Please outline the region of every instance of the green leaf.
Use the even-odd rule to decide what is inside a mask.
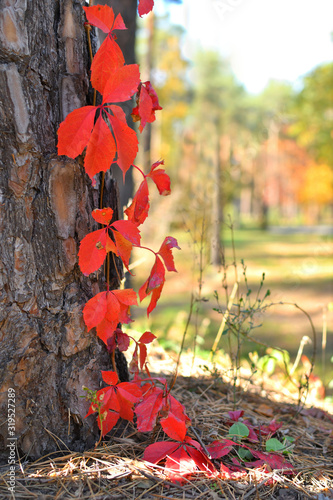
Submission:
[[[279,440],[275,438],[271,438],[266,441],[266,450],[267,452],[276,451],[280,451],[284,449],[285,447]]]
[[[240,439],[245,438],[249,436],[249,431],[248,427],[244,424],[240,422],[237,422],[230,427],[228,435],[233,438],[236,439]]]
[[[237,453],[240,458],[245,461],[251,460],[253,457],[252,453],[248,449],[244,448],[239,448],[238,452]]]

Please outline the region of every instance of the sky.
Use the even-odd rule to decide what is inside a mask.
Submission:
[[[162,0],[155,0],[157,12],[169,11],[171,22],[185,27],[187,33],[184,39],[183,53],[186,58],[192,59],[197,48],[215,49],[230,60],[231,66],[238,80],[252,93],[259,93],[265,88],[270,79],[285,80],[292,82],[296,87],[300,85],[301,77],[321,63],[333,61],[333,0],[184,0],[182,5],[167,3]]]

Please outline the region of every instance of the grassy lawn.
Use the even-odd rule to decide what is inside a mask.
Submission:
[[[333,353],[333,313],[327,310],[328,304],[333,301],[332,251],[333,247],[332,237],[310,234],[281,234],[255,229],[235,229],[234,236],[238,275],[240,282],[240,293],[246,297],[246,290],[241,259],[245,262],[248,286],[251,290],[249,296],[253,304],[263,272],[265,276],[261,297],[269,289],[271,294],[264,303],[296,303],[310,315],[315,326],[317,341],[317,373],[322,376],[321,364],[324,358],[326,367],[326,379],[333,378],[333,368],[329,361]],[[199,261],[198,251],[194,256],[194,246],[188,233],[173,233],[183,251],[174,251],[177,273],[169,273],[161,298],[156,309],[148,320],[144,315],[144,308],[139,307],[134,313],[135,322],[132,327],[139,329],[150,329],[169,348],[178,350],[188,317],[192,292],[198,299]],[[222,319],[225,308],[225,291],[222,285],[223,277],[223,269],[216,269],[209,265],[203,265],[201,297],[205,300],[195,303],[185,344],[188,349],[193,348],[193,341],[196,336],[196,344],[200,351],[210,351]],[[296,355],[301,340],[304,335],[312,337],[312,332],[307,316],[291,305],[277,305],[271,307],[262,314],[254,315],[253,322],[256,327],[250,334],[262,343],[288,350],[293,360]],[[223,233],[226,263],[229,265],[227,273],[230,294],[235,278],[235,273],[230,229]],[[254,349],[262,355],[267,351],[265,347],[246,341],[242,347],[243,356]],[[137,275],[135,279],[139,287],[146,278],[147,268],[140,266],[136,271]],[[323,356],[321,345],[323,325],[327,321],[327,345]],[[228,351],[227,335],[223,335],[218,348]],[[310,358],[314,343],[305,346],[304,353]],[[203,250],[204,262],[208,261]],[[222,312],[216,312],[218,307]]]

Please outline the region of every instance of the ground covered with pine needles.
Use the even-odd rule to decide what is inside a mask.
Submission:
[[[212,441],[225,438],[228,433],[228,411],[243,410],[245,418],[255,425],[267,425],[274,419],[283,423],[276,437],[287,435],[294,440],[287,461],[293,465],[292,474],[283,469],[243,468],[242,473],[234,474],[232,479],[210,478],[200,471],[184,479],[181,484],[170,482],[162,465],[152,465],[142,459],[144,449],[152,442],[152,435],[139,433],[131,423],[124,422],[119,424],[102,443],[92,450],[78,453],[65,449],[44,457],[33,463],[21,461],[16,477],[15,499],[92,499],[96,500],[119,499],[157,499],[269,499],[311,499],[324,500],[333,499],[333,414],[331,405],[299,403],[296,390],[283,381],[280,386],[268,378],[249,381],[245,372],[239,374],[236,387],[223,370],[219,371],[217,365],[210,371],[196,360],[196,366],[191,366],[193,376],[184,376],[190,369],[191,362],[185,355],[172,394],[183,403],[192,422],[192,427],[203,443],[209,445]],[[171,377],[174,368],[168,355],[159,350],[152,357],[151,364],[153,369]],[[0,480],[0,498],[11,498],[7,488],[6,471],[2,470]],[[153,440],[166,440],[161,429],[156,430]],[[252,445],[255,449],[264,451],[263,441]],[[222,461],[227,467],[232,463],[227,455]]]

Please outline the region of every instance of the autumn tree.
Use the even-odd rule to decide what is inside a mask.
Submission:
[[[82,387],[99,388],[101,370],[111,368],[109,354],[95,334],[87,331],[82,316],[82,305],[100,290],[104,279],[103,269],[87,278],[80,273],[77,264],[78,243],[88,232],[98,227],[91,217],[92,209],[99,205],[100,193],[99,177],[94,187],[82,168],[81,161],[57,156],[57,130],[60,123],[73,109],[89,103],[88,88],[89,61],[84,12],[80,0],[39,0],[32,2],[6,2],[0,13],[1,98],[0,209],[1,230],[0,249],[0,396],[1,422],[6,420],[7,392],[10,387],[16,392],[16,429],[18,453],[27,457],[36,457],[57,448],[58,439],[73,450],[94,444],[96,433],[84,418],[87,408]],[[118,214],[117,185],[110,176],[102,200]],[[128,13],[136,11],[136,1],[124,0],[117,5],[123,4]],[[7,438],[6,429],[3,425],[0,432],[0,449],[4,450]],[[117,287],[118,275],[113,267],[110,274],[113,287]],[[130,44],[134,43],[133,32]]]

